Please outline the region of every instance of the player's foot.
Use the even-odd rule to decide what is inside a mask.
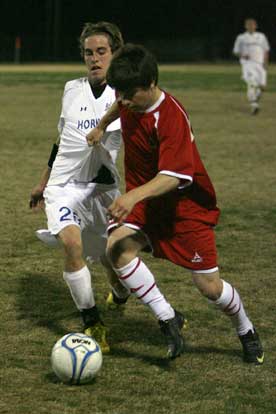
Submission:
[[[181,334],[181,330],[184,325],[186,321],[184,315],[179,312],[175,310],[175,314],[174,318],[163,321],[159,321],[160,328],[166,339],[168,348],[167,355],[168,359],[173,359],[181,355],[184,349],[184,340]]]
[[[260,108],[258,103],[254,103],[256,104],[252,104],[251,107],[251,115],[257,115],[259,112]]]
[[[84,333],[88,336],[93,337],[99,345],[103,354],[106,354],[110,352],[110,347],[106,339],[107,329],[101,322],[98,322],[92,326],[88,327],[84,329]]]
[[[47,229],[39,229],[41,230],[37,230],[35,233],[38,239],[40,240],[48,246],[50,247],[54,247],[54,248],[59,246],[59,242],[57,238]]]
[[[106,301],[106,308],[109,310],[118,310],[123,311],[125,307],[125,305],[127,301],[129,296],[128,296],[125,298],[119,298],[112,290],[108,295]]]
[[[245,362],[252,363],[259,365],[263,364],[264,360],[264,353],[261,342],[259,338],[259,336],[254,327],[252,332],[250,329],[245,335],[239,336],[243,349],[243,358]]]
[[[93,337],[99,344],[103,354],[110,353],[110,347],[108,343],[106,338],[107,330],[106,326],[103,323],[100,317],[98,310],[96,306],[89,309],[82,309],[81,314],[83,320],[84,326],[84,333],[89,336]]]

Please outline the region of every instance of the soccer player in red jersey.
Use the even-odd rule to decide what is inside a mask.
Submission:
[[[181,314],[173,309],[161,293],[156,284],[154,276],[138,255],[141,250],[150,247],[154,256],[166,259],[191,271],[194,283],[203,295],[212,303],[230,317],[242,344],[245,362],[263,364],[264,354],[259,337],[252,323],[246,314],[242,301],[236,289],[230,284],[220,278],[217,261],[214,228],[218,221],[219,215],[214,188],[198,152],[188,116],[184,108],[175,98],[158,87],[158,69],[156,59],[142,46],[127,44],[115,53],[107,74],[107,82],[116,89],[118,100],[102,119],[97,127],[88,134],[87,139],[89,145],[94,145],[98,143],[106,127],[111,121],[120,115],[125,151],[125,169],[126,193],[115,199],[108,209],[112,219],[109,228],[113,230],[109,237],[107,250],[108,256],[122,284],[141,301],[149,306],[159,321],[160,327],[167,340],[169,357],[173,358],[183,353],[183,342],[180,330],[182,326]]]

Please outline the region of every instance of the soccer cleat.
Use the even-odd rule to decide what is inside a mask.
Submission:
[[[84,332],[87,336],[91,336],[97,341],[101,348],[103,354],[110,352],[110,347],[106,339],[107,329],[103,323],[100,317],[98,310],[96,306],[89,309],[82,309],[81,314],[83,320],[84,326]]]
[[[186,320],[183,314],[175,310],[175,316],[171,319],[164,321],[159,321],[159,324],[161,331],[165,336],[168,348],[167,355],[168,359],[174,359],[179,356],[180,356],[184,349],[184,340],[180,332]]]
[[[124,305],[125,305],[127,301],[129,296],[128,296],[125,298],[119,298],[112,290],[108,295],[106,301],[106,308],[109,310],[116,310],[123,311],[125,307]]]
[[[176,317],[178,321],[179,328],[180,330],[182,329],[187,330],[188,328],[188,321],[186,317],[181,313],[177,311],[175,311]]]
[[[260,108],[258,104],[259,103],[254,103],[256,104],[252,104],[251,107],[251,115],[257,115],[259,112]]]
[[[60,244],[58,240],[49,230],[45,229],[40,229],[35,232],[37,238],[47,245],[47,246],[55,248],[59,246]]]
[[[245,335],[239,336],[243,349],[243,358],[245,362],[250,363],[254,363],[257,365],[262,365],[264,361],[264,353],[261,342],[259,338],[259,336],[254,327],[253,330],[249,330]]]
[[[102,322],[98,322],[92,326],[88,327],[84,329],[84,333],[88,336],[94,338],[99,345],[103,354],[106,354],[110,352],[110,347],[106,339],[107,329],[103,324]]]

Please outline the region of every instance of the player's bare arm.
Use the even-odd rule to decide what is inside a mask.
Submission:
[[[60,137],[58,137],[53,147],[56,147],[53,155],[53,150],[52,150],[49,161],[48,162],[48,166],[43,170],[39,183],[33,188],[31,192],[29,205],[32,210],[36,210],[38,208],[42,208],[44,207],[43,198],[43,193],[46,186],[48,182],[51,172],[51,163],[52,164],[55,158],[60,141]]]
[[[130,213],[136,204],[141,201],[148,199],[157,197],[161,195],[176,189],[180,183],[180,179],[172,176],[161,174],[159,174],[151,180],[149,182],[130,191],[117,198],[110,206],[108,210],[110,214],[117,222],[121,223]]]
[[[51,170],[48,166],[43,170],[39,183],[32,189],[30,197],[30,201],[29,205],[32,210],[36,210],[38,208],[42,208],[43,206],[43,192],[46,186],[50,176]]]
[[[119,109],[118,104],[119,103],[115,102],[113,104],[106,113],[101,119],[98,125],[89,132],[86,137],[88,145],[91,146],[95,145],[99,143],[107,127],[114,121],[119,118]]]

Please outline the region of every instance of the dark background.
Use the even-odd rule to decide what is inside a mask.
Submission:
[[[156,54],[160,62],[211,61],[228,60],[233,59],[232,54],[233,43],[237,34],[243,31],[243,22],[245,17],[253,17],[257,19],[259,26],[259,30],[264,32],[268,37],[271,47],[271,59],[276,61],[276,0],[179,0],[139,1],[115,0],[111,1],[99,0],[23,0],[19,1],[5,0],[0,0],[0,62],[6,62],[15,60],[15,38],[20,35],[21,41],[20,61],[24,62],[39,61],[79,61],[78,38],[84,22],[104,20],[116,23],[122,31],[125,41],[138,42],[147,46]]]

